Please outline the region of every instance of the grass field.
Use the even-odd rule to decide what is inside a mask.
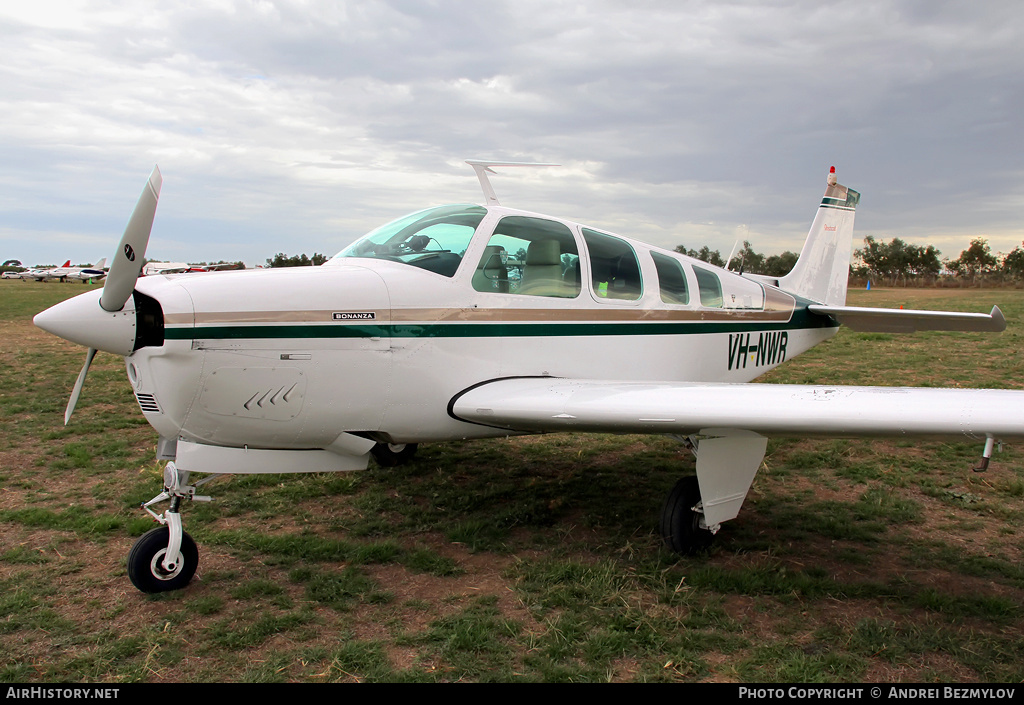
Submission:
[[[678,443],[657,436],[559,435],[423,446],[410,466],[340,475],[234,477],[205,486],[216,501],[184,508],[185,524],[200,546],[200,573],[185,591],[145,596],[129,583],[124,563],[129,547],[154,524],[137,506],[160,491],[161,466],[153,460],[156,436],[135,406],[120,357],[99,353],[70,427],[61,415],[86,351],[33,328],[33,314],[87,286],[2,281],[0,290],[0,682],[356,681],[1024,681],[1024,452],[1008,445],[983,475],[973,472],[982,444],[904,441],[774,439],[740,517],[724,526],[709,556],[679,559],[662,548],[656,532],[661,501],[679,476],[693,472],[693,461]],[[1000,335],[929,333],[905,337],[842,331],[835,339],[773,371],[768,382],[1001,387],[1023,387],[1024,291],[877,290],[851,292],[850,304],[985,311],[998,302],[1010,326]]]

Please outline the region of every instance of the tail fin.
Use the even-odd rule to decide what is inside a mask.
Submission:
[[[828,305],[845,305],[853,241],[854,212],[861,196],[858,192],[836,183],[834,166],[828,179],[828,185],[797,262],[789,274],[779,279],[779,287],[786,291],[810,300]]]

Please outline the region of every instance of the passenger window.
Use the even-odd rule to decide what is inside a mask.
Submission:
[[[642,293],[642,283],[638,260],[631,246],[624,240],[588,229],[582,230],[590,257],[592,276],[592,283],[596,297],[619,300],[638,300]]]
[[[472,284],[476,291],[568,298],[577,297],[581,289],[579,256],[574,237],[568,227],[558,222],[523,216],[511,216],[502,219],[495,229],[474,272]]]
[[[721,308],[723,304],[722,288],[718,275],[711,271],[695,265],[693,268],[698,284],[701,305],[705,307],[716,308]]]
[[[651,252],[659,279],[661,299],[664,303],[680,305],[685,305],[689,303],[686,275],[680,262],[674,258],[655,252]]]

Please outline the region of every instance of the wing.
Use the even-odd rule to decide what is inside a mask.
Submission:
[[[449,414],[457,419],[519,432],[580,431],[701,435],[696,447],[696,467],[704,519],[713,532],[720,523],[736,517],[762,460],[768,435],[873,436],[955,436],[986,440],[986,459],[994,439],[1005,440],[1024,437],[1024,391],[975,389],[861,387],[755,384],[622,382],[544,378],[512,378],[487,382],[464,391],[449,403]]]
[[[983,389],[871,387],[707,383],[653,383],[543,378],[515,378],[491,381],[471,388],[452,399],[448,412],[457,419],[522,432],[565,431],[722,435],[721,429],[743,430],[763,435],[826,436],[834,437],[889,436],[995,438],[1003,440],[1024,438],[1024,391]]]

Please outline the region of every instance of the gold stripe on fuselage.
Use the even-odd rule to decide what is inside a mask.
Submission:
[[[458,308],[398,308],[391,310],[360,310],[374,314],[374,323],[449,322],[488,322],[501,321],[530,322],[591,322],[686,321],[786,322],[791,319],[795,308],[795,298],[776,289],[766,289],[765,309],[689,308],[640,308],[615,305],[599,308],[525,308],[511,307],[489,308],[480,307]],[[167,314],[164,322],[169,325],[198,325],[272,323],[314,323],[335,322],[334,315],[339,309],[329,310],[317,310],[209,312],[191,314]]]

